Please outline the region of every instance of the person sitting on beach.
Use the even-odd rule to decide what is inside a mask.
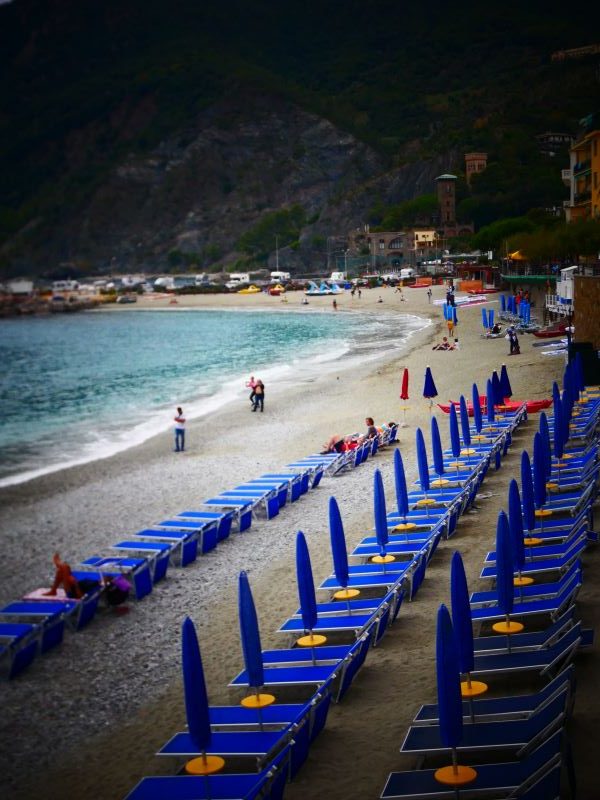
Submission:
[[[451,346],[449,342],[447,337],[444,336],[441,342],[438,344],[432,347],[432,350],[447,350],[451,349]]]
[[[367,439],[372,439],[378,436],[378,431],[374,423],[374,419],[370,417],[365,418],[365,422],[367,426],[367,431],[364,438]]]
[[[59,553],[55,553],[53,557],[53,562],[56,568],[54,581],[50,590],[44,593],[47,596],[56,596],[58,588],[62,587],[67,597],[74,599],[80,599],[83,595],[77,579],[72,574],[71,569],[69,564],[61,561]]]

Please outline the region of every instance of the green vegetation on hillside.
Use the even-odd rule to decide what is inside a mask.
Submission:
[[[458,203],[459,218],[485,225],[505,216],[518,217],[533,207],[560,205],[565,192],[558,175],[564,158],[544,159],[537,150],[535,136],[547,130],[575,132],[578,118],[597,108],[597,59],[552,62],[552,51],[590,43],[600,20],[600,4],[591,4],[583,14],[570,14],[559,0],[506,0],[482,4],[433,0],[426,4],[380,0],[367,4],[353,0],[291,0],[277,5],[268,0],[174,0],[168,4],[154,0],[106,0],[102,4],[82,0],[22,0],[0,7],[0,56],[4,76],[0,120],[0,153],[3,180],[0,184],[0,244],[25,227],[42,241],[45,231],[65,225],[125,155],[145,152],[174,135],[184,142],[197,114],[225,97],[241,102],[252,92],[292,100],[369,143],[396,165],[455,151],[482,150],[489,153],[489,166]],[[406,210],[379,208],[379,223],[403,217]]]

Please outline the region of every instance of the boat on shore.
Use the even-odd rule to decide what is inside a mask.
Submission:
[[[509,411],[516,410],[522,406],[523,402],[526,402],[527,413],[537,413],[549,407],[552,403],[552,398],[548,399],[519,401],[513,401],[506,398],[501,408]],[[450,413],[450,408],[453,404],[458,412],[460,405],[458,401],[451,401],[446,404],[438,404],[438,407],[445,413]],[[485,413],[487,407],[485,396],[481,396],[480,401],[482,412]],[[470,418],[474,415],[473,407],[472,403],[467,402],[467,411]]]
[[[539,338],[555,338],[560,337],[566,332],[567,322],[561,322],[559,323],[533,332],[533,335]]]

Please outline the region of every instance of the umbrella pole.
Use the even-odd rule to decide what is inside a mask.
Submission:
[[[260,696],[260,692],[259,687],[255,687],[255,693],[257,705],[257,714],[258,718],[259,728],[262,733],[263,730],[263,721],[261,709]]]

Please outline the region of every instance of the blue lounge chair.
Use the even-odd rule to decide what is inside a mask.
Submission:
[[[529,800],[558,800],[560,789],[561,744],[562,732],[557,731],[536,749],[521,760],[505,763],[494,763],[477,765],[477,778],[465,788],[472,796],[515,797],[527,798],[528,788],[535,789],[535,795],[529,797]],[[456,798],[455,788],[444,788],[435,778],[433,769],[390,773],[380,797],[386,800],[397,798],[404,800],[423,800],[431,798]],[[548,778],[553,782],[548,784]]]
[[[22,671],[28,667],[37,654],[42,633],[42,626],[38,624],[0,622],[0,666],[5,677],[11,679],[15,677]]]
[[[236,512],[224,509],[218,512],[213,510],[204,509],[202,510],[189,510],[181,512],[176,515],[176,519],[164,522],[154,527],[169,528],[177,528],[180,520],[196,523],[195,530],[200,531],[203,527],[216,523],[217,527],[217,541],[222,541],[230,535],[236,516]]]
[[[513,650],[500,653],[494,653],[476,652],[474,660],[474,666],[471,672],[475,675],[504,675],[510,672],[536,672],[542,677],[548,676],[565,667],[573,658],[583,641],[581,626],[578,622],[573,628],[562,634],[551,646],[534,650]]]
[[[461,740],[456,749],[462,753],[470,752],[506,750],[515,753],[516,757],[521,757],[544,742],[548,737],[564,724],[569,693],[568,688],[564,687],[560,694],[549,703],[538,709],[526,719],[490,722],[473,722],[463,725]],[[400,748],[401,752],[427,755],[436,753],[447,752],[448,749],[441,740],[439,725],[414,725],[410,727]]]
[[[157,583],[166,576],[167,571],[171,555],[175,548],[175,544],[160,542],[152,542],[130,541],[123,541],[111,546],[111,548],[121,553],[125,552],[132,557],[141,557],[151,560],[151,566],[153,583]]]
[[[520,650],[534,650],[551,646],[564,633],[572,628],[575,624],[575,605],[571,605],[563,614],[552,623],[540,631],[527,631],[510,635],[510,651]],[[473,641],[475,653],[498,652],[506,652],[508,644],[508,638],[493,634],[480,637],[475,637]]]
[[[574,693],[575,683],[575,673],[573,665],[569,665],[542,689],[536,693],[515,696],[478,699],[474,699],[471,703],[463,702],[463,716],[466,724],[473,717],[479,722],[494,720],[520,718],[528,718],[538,709],[549,703],[567,687],[570,692]],[[436,703],[421,706],[412,723],[426,725],[439,723],[439,707]]]
[[[264,485],[250,485],[244,484],[222,492],[220,493],[219,497],[242,499],[247,499],[253,502],[253,509],[255,512],[262,508],[268,520],[278,515],[280,507],[278,487],[268,487]]]
[[[47,601],[16,601],[0,609],[0,624],[5,623],[31,624],[39,627],[41,631],[40,640],[40,652],[44,653],[61,643],[63,639],[66,617],[77,612],[77,601],[61,601],[49,600]]]
[[[582,579],[581,564],[580,560],[576,560],[561,577],[560,580],[546,583],[535,583],[531,585],[520,587],[515,589],[515,596],[521,601],[556,597],[573,578],[578,578],[580,583]],[[498,593],[495,589],[490,591],[476,592],[471,594],[469,599],[472,607],[494,605],[498,602]]]
[[[515,600],[511,616],[518,617],[544,614],[548,614],[553,620],[559,617],[574,601],[581,584],[581,576],[578,572],[563,588],[559,595],[549,599],[523,601]],[[471,613],[473,622],[489,621],[506,618],[504,614],[497,605],[492,606],[472,608]]]
[[[134,535],[142,541],[151,543],[156,541],[170,543],[173,548],[173,555],[178,561],[180,566],[183,567],[195,561],[198,554],[199,543],[204,543],[202,536],[199,537],[194,531],[184,530],[167,530],[149,528],[138,531]],[[213,528],[214,535],[212,545],[207,549],[213,549],[216,545],[216,524]],[[201,549],[201,553],[209,550]]]
[[[211,509],[234,510],[234,518],[237,524],[240,533],[250,528],[252,523],[252,516],[256,503],[250,499],[231,497],[226,497],[220,495],[204,500],[201,504]]]
[[[132,791],[126,796],[125,800],[202,800],[254,800],[260,797],[267,797],[271,800],[281,800],[287,778],[291,745],[289,745],[258,773],[242,774],[215,774],[207,776],[181,776],[167,777],[161,776],[143,778]]]
[[[90,579],[102,583],[104,577],[114,577],[118,575],[125,575],[132,583],[136,599],[140,600],[147,595],[152,592],[153,582],[151,567],[153,563],[148,559],[93,556],[78,564],[73,573],[77,580]]]

